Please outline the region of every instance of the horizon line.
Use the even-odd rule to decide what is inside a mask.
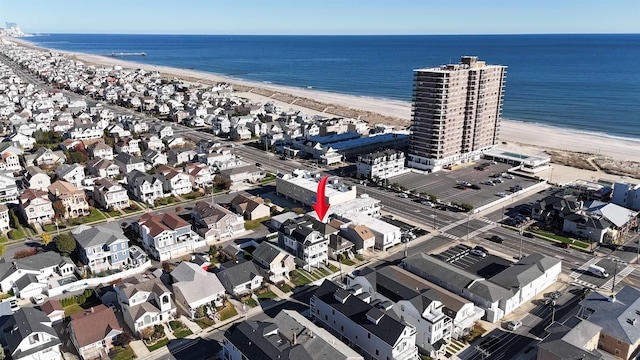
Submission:
[[[284,33],[262,34],[253,34],[249,33],[245,34],[223,33],[126,33],[92,32],[35,32],[31,33],[25,33],[25,35],[50,35],[54,34],[58,35],[152,35],[175,36],[182,36],[186,35],[191,36],[364,36],[453,36],[508,36],[531,35],[640,35],[640,32],[596,32],[592,33],[586,32],[575,32],[557,33],[553,32],[545,33],[479,33],[475,34],[469,33],[445,33],[439,34],[435,33],[431,34],[407,33],[389,34],[288,34]]]

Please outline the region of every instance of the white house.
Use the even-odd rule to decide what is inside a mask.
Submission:
[[[44,312],[34,308],[26,307],[18,310],[8,319],[3,328],[4,335],[7,345],[5,349],[5,354],[10,354],[12,359],[17,360],[25,359],[52,360],[62,359],[61,342],[56,332],[52,327],[51,321]]]
[[[158,324],[167,322],[175,318],[176,314],[176,307],[171,297],[171,293],[162,282],[159,278],[149,280],[142,278],[128,278],[114,286],[121,309],[124,320],[131,329],[138,333],[144,328]]]
[[[72,184],[78,188],[83,188],[82,182],[85,178],[85,169],[83,165],[76,163],[70,165],[68,164],[61,164],[54,170],[59,179],[63,179],[68,182]]]
[[[182,261],[170,274],[173,280],[173,290],[177,308],[180,313],[193,318],[197,308],[201,306],[214,304],[222,307],[225,289],[215,274],[206,271],[196,264],[186,261]]]

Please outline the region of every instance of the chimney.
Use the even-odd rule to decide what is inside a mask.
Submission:
[[[91,307],[91,313],[94,313],[94,307]]]
[[[293,340],[292,345],[296,345],[297,341],[297,336],[295,330],[293,333]]]

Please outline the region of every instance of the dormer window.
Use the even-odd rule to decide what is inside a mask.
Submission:
[[[36,334],[32,334],[29,338],[29,343],[32,345],[38,343],[40,341],[39,336],[39,334],[35,333]]]

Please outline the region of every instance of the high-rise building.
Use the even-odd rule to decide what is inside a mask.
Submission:
[[[498,139],[506,70],[506,66],[498,65],[488,65],[483,61],[478,61],[477,56],[463,56],[459,64],[449,64],[434,68],[414,69],[414,86],[411,131],[408,160],[408,166],[419,170],[437,171],[446,166],[478,159],[483,151],[493,148]]]

